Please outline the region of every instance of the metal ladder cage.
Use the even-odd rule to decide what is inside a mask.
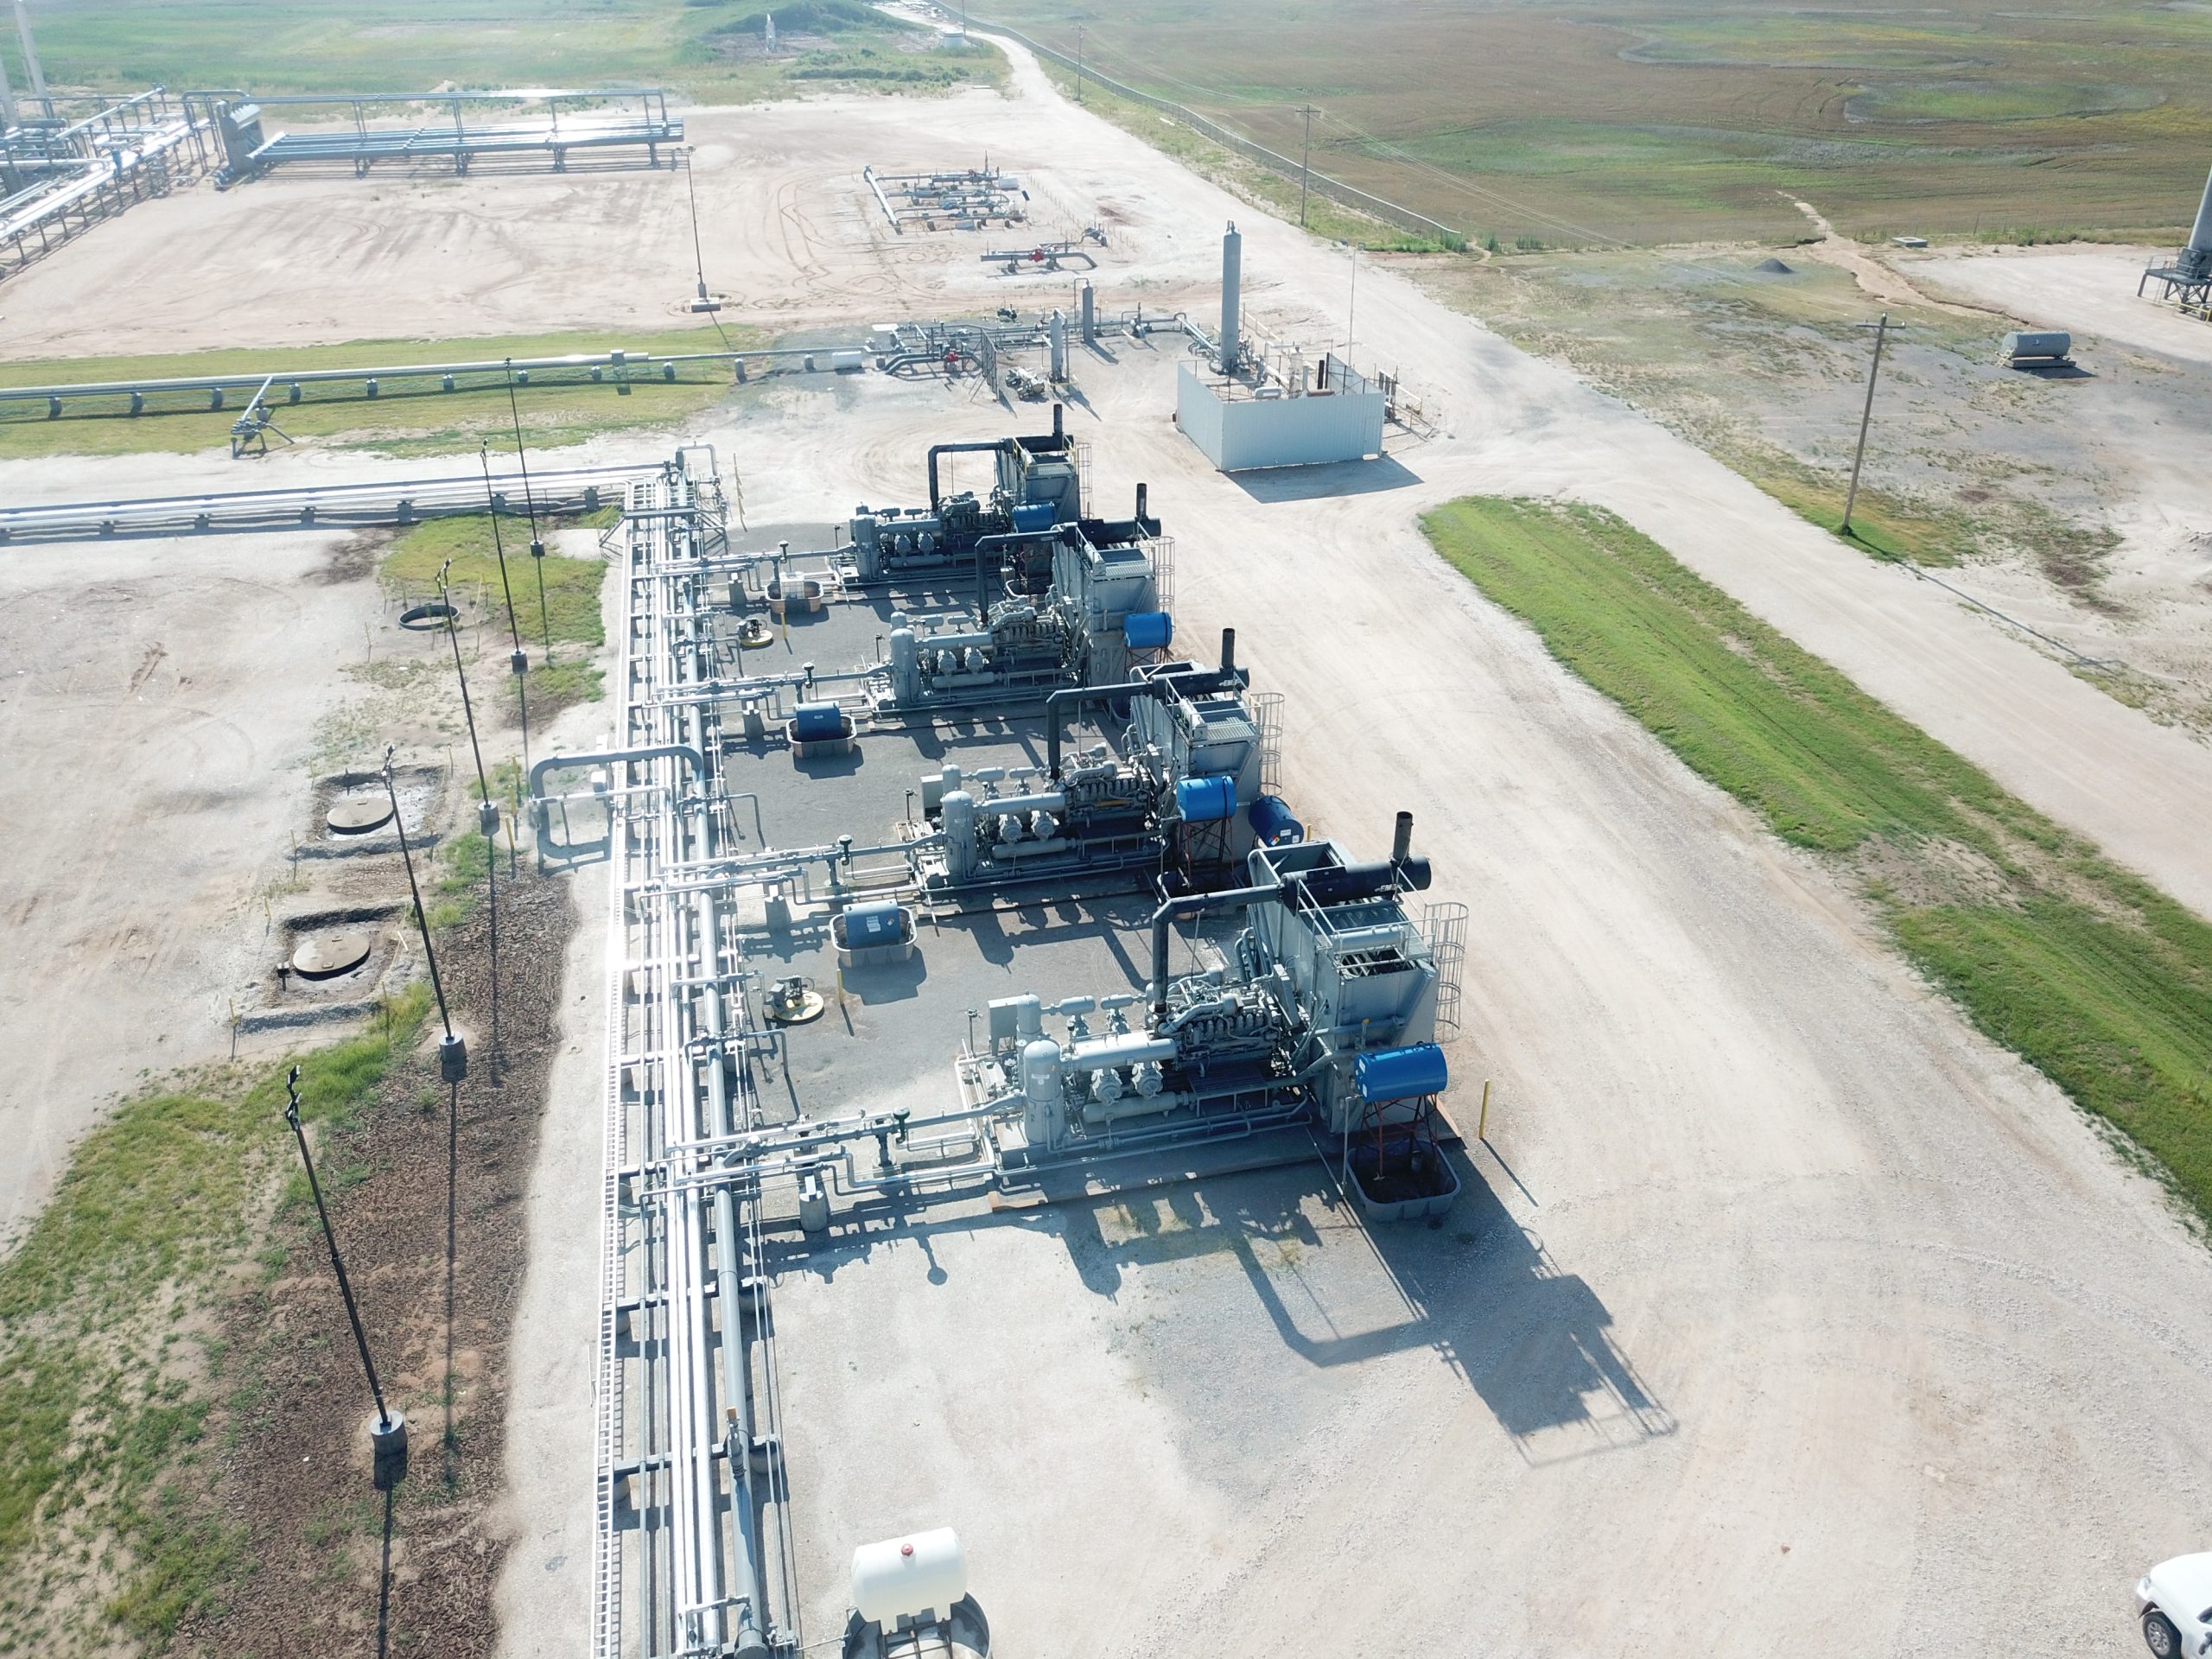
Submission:
[[[1440,1037],[1457,1035],[1462,1028],[1463,979],[1470,918],[1469,907],[1463,902],[1446,900],[1426,902],[1419,925],[1429,948],[1437,978],[1435,1025]]]
[[[1277,794],[1281,792],[1281,756],[1285,702],[1283,692],[1267,690],[1246,693],[1246,703],[1260,736],[1260,780],[1262,791]]]
[[[1173,614],[1176,590],[1178,543],[1173,537],[1162,535],[1146,538],[1143,546],[1153,564],[1156,609]]]
[[[1074,466],[1077,480],[1077,517],[1090,517],[1092,512],[1092,481],[1091,446],[1087,442],[1071,441],[1067,446],[1067,452]]]

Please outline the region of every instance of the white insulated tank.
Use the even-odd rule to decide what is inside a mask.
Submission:
[[[891,1628],[899,1618],[913,1618],[928,1611],[943,1618],[968,1593],[964,1557],[955,1530],[944,1528],[860,1546],[853,1552],[850,1586],[852,1606],[862,1619]]]

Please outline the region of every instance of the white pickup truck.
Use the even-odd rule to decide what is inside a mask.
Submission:
[[[2158,1659],[2202,1659],[2212,1648],[2212,1552],[2178,1556],[2152,1567],[2138,1583],[2135,1592],[2141,1630],[2146,1646]]]

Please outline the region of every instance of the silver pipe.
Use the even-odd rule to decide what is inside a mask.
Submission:
[[[609,348],[607,352],[524,359],[298,370],[247,370],[237,373],[130,381],[78,383],[0,388],[0,400],[118,396],[132,392],[213,391],[254,385],[265,378],[303,385],[377,379],[434,378],[468,374],[504,375],[508,368],[527,372],[599,367],[629,372],[688,363],[747,361],[811,356],[818,358],[864,348],[855,347],[798,347],[657,354]]]

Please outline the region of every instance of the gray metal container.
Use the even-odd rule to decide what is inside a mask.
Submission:
[[[2071,334],[2063,331],[2015,331],[2005,334],[2003,340],[2003,349],[2007,360],[2013,363],[2063,360],[2069,355],[2071,348]]]

